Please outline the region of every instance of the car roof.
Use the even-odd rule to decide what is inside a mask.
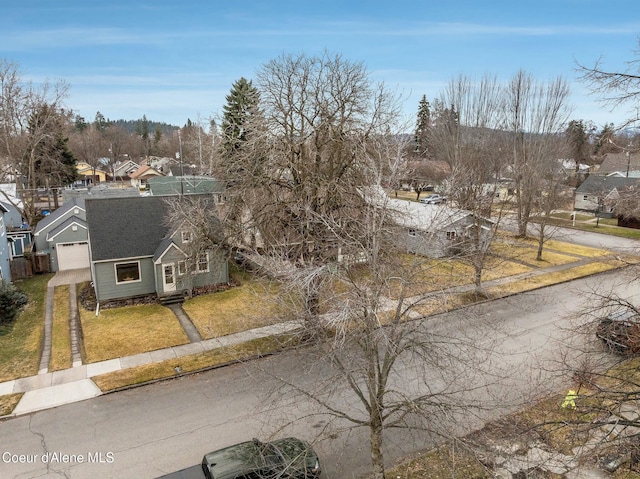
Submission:
[[[210,468],[214,479],[225,479],[234,478],[239,475],[250,472],[260,467],[262,463],[260,451],[260,443],[253,441],[249,441],[230,446],[226,448],[211,452],[204,456],[204,461]]]

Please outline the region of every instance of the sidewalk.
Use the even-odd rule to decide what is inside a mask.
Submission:
[[[53,304],[52,298],[54,286],[70,283],[70,294],[75,295],[75,284],[87,280],[88,270],[77,270],[57,273],[48,283],[48,293],[45,322],[44,348],[38,374],[34,376],[12,380],[0,383],[0,396],[17,393],[24,393],[18,404],[9,417],[22,415],[99,396],[102,392],[91,379],[99,375],[204,352],[227,346],[240,344],[254,339],[284,334],[299,328],[299,322],[282,323],[211,339],[201,340],[198,333],[180,308],[174,312],[190,338],[192,342],[182,345],[89,364],[82,364],[76,352],[80,349],[79,342],[72,339],[79,336],[74,329],[73,309],[71,313],[71,324],[73,368],[48,373],[47,366],[49,360],[51,339],[51,323]],[[483,286],[488,287],[503,284],[549,273],[562,271],[593,262],[602,261],[607,257],[577,257],[575,262],[543,268],[496,280],[483,282]],[[456,293],[474,290],[474,284],[450,289]]]

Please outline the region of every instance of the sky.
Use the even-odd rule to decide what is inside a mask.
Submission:
[[[24,78],[37,84],[62,80],[70,86],[66,106],[91,122],[98,111],[110,120],[136,120],[142,117],[179,126],[220,116],[233,82],[242,77],[253,79],[262,65],[283,55],[321,55],[324,51],[342,55],[346,60],[363,63],[373,81],[382,82],[402,96],[405,116],[413,123],[423,94],[430,100],[439,96],[448,82],[462,74],[476,79],[488,73],[505,82],[521,69],[543,82],[562,76],[571,86],[572,119],[590,121],[599,127],[609,123],[619,124],[630,115],[628,110],[611,110],[600,103],[579,80],[577,62],[591,66],[600,57],[609,70],[624,70],[639,48],[640,4],[637,0],[538,0],[534,1],[472,0],[353,0],[240,1],[198,0],[112,0],[101,2],[82,0],[1,0],[0,59],[18,63]]]

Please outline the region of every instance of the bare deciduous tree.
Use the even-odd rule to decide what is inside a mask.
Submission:
[[[618,70],[605,68],[601,57],[591,67],[581,63],[577,63],[578,71],[581,75],[581,80],[586,83],[593,93],[599,96],[601,101],[612,109],[622,107],[626,105],[630,106],[627,119],[619,128],[624,128],[635,124],[640,118],[639,104],[640,96],[640,59],[636,58],[627,62],[625,67]],[[640,50],[635,49],[634,56],[638,55]]]
[[[518,235],[522,237],[527,237],[527,228],[535,201],[539,197],[541,190],[539,170],[550,160],[555,160],[557,136],[564,131],[571,111],[568,101],[570,92],[566,81],[561,78],[557,78],[546,83],[535,81],[531,75],[523,71],[519,71],[513,77],[506,88],[506,129],[511,133],[511,147],[512,153],[511,166],[515,181]]]
[[[455,112],[455,121],[441,121],[431,129],[433,149],[451,165],[452,172],[446,183],[447,192],[452,204],[471,213],[473,224],[468,228],[465,236],[457,239],[458,258],[473,266],[476,294],[482,294],[482,274],[489,256],[488,248],[495,234],[502,216],[502,206],[496,199],[496,184],[505,166],[501,149],[505,134],[501,131],[503,116],[502,88],[494,77],[486,76],[477,81],[461,75],[449,83],[437,105],[449,105],[448,112]],[[448,118],[452,114],[444,115],[440,109],[440,117]]]
[[[18,64],[2,60],[0,64],[0,84],[1,88],[0,105],[0,140],[1,148],[0,155],[9,166],[12,175],[21,177],[18,183],[22,201],[22,214],[30,224],[35,218],[34,196],[38,187],[45,186],[62,186],[58,184],[46,183],[45,179],[53,182],[57,179],[47,174],[47,168],[40,170],[38,165],[44,165],[44,159],[51,166],[51,160],[56,160],[43,155],[43,150],[52,146],[64,136],[64,123],[69,121],[63,107],[63,102],[67,95],[68,87],[62,80],[53,84],[46,82],[37,88],[24,80]]]

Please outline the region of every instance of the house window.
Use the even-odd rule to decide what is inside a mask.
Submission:
[[[584,195],[583,198],[584,201],[587,201],[588,199],[588,195]]]
[[[209,272],[209,258],[208,253],[205,253],[201,255],[200,256],[197,263],[197,273],[205,273]]]
[[[174,269],[173,265],[165,265],[164,268],[164,281],[165,285],[171,285],[175,283],[174,270]]]
[[[415,237],[416,235],[416,230],[414,229],[409,229],[408,231],[408,235],[412,237]]]
[[[182,243],[188,243],[192,240],[192,236],[190,231],[182,231],[181,234],[182,239]]]
[[[116,278],[116,284],[131,282],[136,282],[141,280],[140,275],[140,265],[138,261],[134,262],[122,263],[115,264]]]
[[[186,261],[183,260],[178,262],[178,274],[181,276],[186,275],[188,270],[187,269],[187,265]]]
[[[449,231],[447,232],[446,233],[446,237],[448,240],[452,240],[456,238],[456,236],[457,236],[455,231]]]

